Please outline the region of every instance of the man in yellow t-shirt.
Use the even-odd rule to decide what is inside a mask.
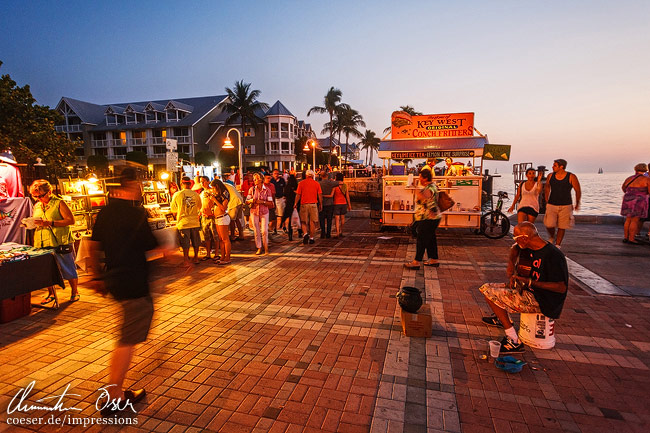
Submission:
[[[190,264],[189,255],[190,242],[194,251],[194,256],[193,260],[195,264],[199,262],[198,254],[200,243],[200,235],[199,237],[200,224],[199,215],[201,207],[201,199],[199,195],[191,189],[191,180],[187,177],[183,177],[181,183],[182,189],[174,194],[171,203],[171,211],[176,213],[177,217],[177,222],[176,226],[178,231],[180,244],[183,250],[185,265]]]

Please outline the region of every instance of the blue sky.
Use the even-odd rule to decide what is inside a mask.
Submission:
[[[495,143],[512,144],[512,162],[528,161],[549,165],[558,156],[569,160],[569,170],[592,171],[602,165],[607,171],[628,170],[638,161],[650,161],[650,79],[650,1],[477,1],[439,2],[338,1],[134,2],[30,2],[5,0],[0,21],[0,73],[9,74],[20,84],[29,84],[39,103],[54,106],[62,95],[99,103],[223,94],[225,88],[241,78],[262,91],[262,101],[272,103],[279,98],[296,116],[307,119],[319,132],[326,118],[305,115],[312,105],[319,105],[330,85],[342,89],[344,100],[362,113],[369,127],[380,135],[393,110],[406,103],[425,113],[476,112],[475,126]],[[498,163],[500,173],[509,171],[511,163]]]

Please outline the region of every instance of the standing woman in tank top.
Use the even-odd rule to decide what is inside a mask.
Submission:
[[[78,282],[78,277],[76,269],[74,252],[72,246],[73,240],[70,234],[70,228],[75,222],[72,212],[63,200],[53,195],[51,184],[46,180],[35,180],[30,187],[30,193],[37,202],[35,206],[33,215],[36,226],[34,237],[34,246],[38,248],[55,248],[61,246],[67,246],[67,252],[55,252],[55,257],[58,263],[63,277],[71,285],[71,294],[70,301],[74,302],[80,300],[77,288]],[[48,287],[49,295],[41,301],[41,305],[46,305],[55,301],[55,286]]]
[[[518,224],[524,221],[528,221],[534,223],[539,213],[539,195],[542,189],[541,182],[543,171],[540,171],[535,181],[535,177],[536,169],[530,168],[526,170],[526,181],[520,184],[514,199],[512,205],[507,212],[512,213],[516,204],[519,203],[518,206],[517,216]]]

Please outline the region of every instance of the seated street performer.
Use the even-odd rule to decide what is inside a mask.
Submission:
[[[559,318],[567,294],[568,282],[568,269],[565,257],[559,249],[541,238],[535,226],[529,222],[522,222],[514,228],[514,237],[516,244],[512,246],[507,269],[507,274],[510,279],[509,285],[502,283],[486,283],[479,288],[495,315],[483,317],[483,323],[505,329],[506,335],[501,342],[501,354],[524,353],[524,344],[520,342],[508,313],[541,313],[545,316],[554,319]],[[522,276],[523,261],[527,261],[530,267],[530,275]]]

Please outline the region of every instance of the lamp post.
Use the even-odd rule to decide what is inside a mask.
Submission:
[[[339,156],[343,155],[342,154],[342,150],[341,146],[337,144],[337,145],[334,146],[333,155],[337,156],[337,159],[339,167],[340,167],[340,160]],[[339,149],[337,153],[336,148],[338,148]]]
[[[303,148],[304,153],[309,151],[309,144],[311,141],[311,144],[313,152],[313,163],[312,168],[315,172],[316,168],[316,159],[315,154],[316,148],[316,144],[315,140],[311,139],[306,142]]]
[[[239,174],[239,186],[241,187],[243,180],[243,174],[241,144],[241,135],[240,131],[236,128],[230,128],[227,132],[223,147],[222,148],[226,149],[230,149],[234,148],[231,141],[229,137],[230,132],[233,131],[237,132],[238,140],[238,158],[239,170],[238,168]]]

